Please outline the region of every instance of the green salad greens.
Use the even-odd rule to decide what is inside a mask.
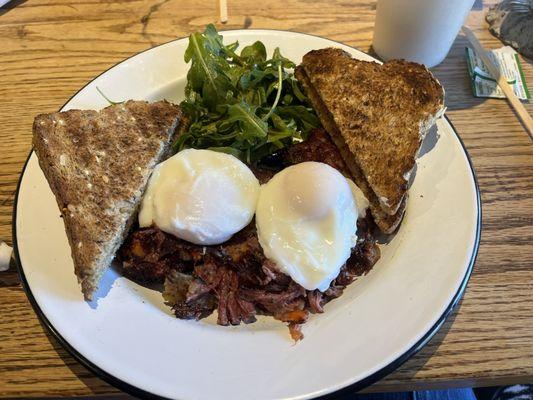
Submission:
[[[185,148],[206,148],[232,154],[249,163],[254,163],[266,156],[292,143],[304,140],[313,128],[320,126],[320,122],[301,90],[292,70],[296,64],[281,55],[278,47],[268,60],[265,45],[258,41],[237,53],[238,41],[226,46],[213,25],[208,25],[204,33],[193,33],[189,38],[189,43],[184,56],[186,62],[191,62],[185,90],[186,99],[180,104],[190,120],[189,129],[178,138],[174,145],[174,150],[179,151]]]

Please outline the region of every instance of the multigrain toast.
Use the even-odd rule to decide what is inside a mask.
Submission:
[[[424,136],[444,110],[444,93],[440,84],[424,66],[397,59],[382,65],[354,59],[341,49],[327,48],[307,53],[295,72],[324,126],[338,147],[357,184],[369,199],[371,210],[378,226],[386,233],[393,232],[401,220],[406,202],[407,184]]]
[[[154,166],[168,155],[173,138],[182,119],[182,112],[180,108],[165,101],[150,103],[142,101],[129,101],[123,104],[113,105],[100,111],[79,110],[37,115],[33,127],[33,145],[41,166],[59,205],[69,241],[76,274],[86,300],[91,300],[103,273],[109,266],[135,218],[137,209],[149,177]]]

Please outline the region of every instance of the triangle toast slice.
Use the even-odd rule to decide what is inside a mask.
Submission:
[[[296,69],[296,74],[324,126],[339,149],[357,184],[369,199],[376,222],[384,232],[392,232],[401,220],[405,208],[408,180],[415,164],[415,160],[426,133],[444,111],[444,92],[440,84],[424,66],[400,60],[391,61],[382,65],[354,59],[347,53],[339,49],[329,48],[308,52],[302,62]]]
[[[148,179],[154,167],[168,155],[175,135],[182,118],[181,108],[164,101],[149,103],[142,101],[129,101],[123,104],[112,105],[100,111],[86,110],[75,110],[37,115],[33,127],[33,145],[41,167],[57,200],[65,226],[77,277],[86,300],[91,300],[97,288],[101,277],[112,261],[134,220]]]

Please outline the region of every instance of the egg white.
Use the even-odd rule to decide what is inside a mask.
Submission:
[[[352,186],[342,174],[326,164],[314,162],[305,162],[287,168],[277,174],[266,184],[262,186],[256,210],[256,224],[259,241],[266,257],[274,261],[278,268],[306,289],[325,291],[337,276],[349,257],[357,239],[357,221],[359,212]]]
[[[202,245],[213,245],[225,242],[251,222],[255,211],[260,187],[257,179],[249,168],[234,156],[209,150],[200,150],[188,149],[180,152],[155,167],[143,199],[139,216],[139,226],[144,227],[155,225],[165,232],[190,242]]]

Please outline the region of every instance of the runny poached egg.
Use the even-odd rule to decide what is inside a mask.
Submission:
[[[266,184],[262,186],[256,210],[256,222],[258,238],[266,257],[274,261],[278,268],[307,290],[318,289],[325,292],[349,257],[357,239],[356,235],[358,214],[363,214],[368,204],[359,189],[334,168],[320,162],[305,162],[287,168],[278,173]],[[358,211],[357,197],[361,198],[361,209]]]
[[[190,242],[202,245],[212,245],[222,243],[249,224],[253,217],[259,194],[260,184],[250,169],[234,156],[209,150],[198,150],[188,149],[180,152],[156,166],[150,179],[142,202],[139,217],[139,226],[144,227],[155,225],[163,231]]]

